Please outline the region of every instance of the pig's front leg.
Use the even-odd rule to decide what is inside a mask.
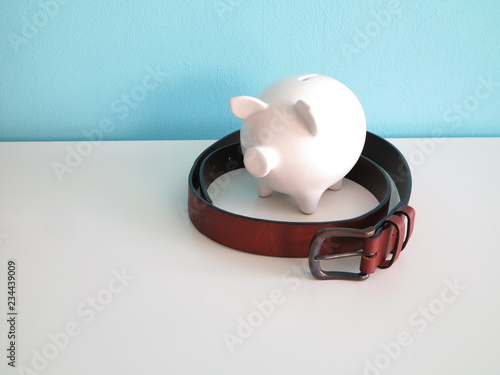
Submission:
[[[324,191],[319,191],[317,192],[309,192],[306,194],[301,194],[294,197],[298,204],[300,210],[305,214],[310,214],[314,213],[318,205],[320,199]]]
[[[273,190],[268,187],[261,179],[256,179],[256,183],[258,194],[259,196],[263,198],[268,197],[272,194]]]

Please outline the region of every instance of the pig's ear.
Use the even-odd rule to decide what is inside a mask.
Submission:
[[[300,118],[303,120],[308,130],[312,136],[317,136],[317,127],[315,119],[310,106],[302,100],[298,100],[295,105],[295,109]]]
[[[253,97],[245,96],[238,96],[230,99],[230,105],[232,113],[237,117],[241,119],[247,119],[251,115],[257,112],[263,111],[267,109],[268,105],[259,99]]]

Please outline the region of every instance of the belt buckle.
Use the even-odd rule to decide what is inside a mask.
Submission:
[[[355,256],[372,258],[375,254],[371,253],[366,253],[361,251],[341,253],[330,255],[320,255],[321,246],[326,239],[333,237],[371,238],[375,233],[375,227],[370,227],[365,229],[345,228],[326,228],[321,230],[316,233],[311,242],[309,250],[309,266],[311,273],[316,279],[325,280],[366,280],[370,275],[361,272],[357,273],[353,272],[335,271],[326,271],[321,268],[320,261],[323,260],[333,260]]]

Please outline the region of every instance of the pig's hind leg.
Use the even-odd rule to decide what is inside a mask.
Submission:
[[[340,180],[339,181],[328,188],[330,190],[336,191],[341,189],[342,187],[343,182],[343,178]]]

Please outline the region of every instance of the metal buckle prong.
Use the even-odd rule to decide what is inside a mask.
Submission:
[[[319,261],[325,260],[332,260],[357,256],[362,256],[371,257],[375,255],[376,254],[370,253],[365,253],[359,251],[355,252],[350,252],[337,254],[327,255],[318,255],[314,258]]]
[[[315,278],[323,280],[330,280],[334,279],[341,280],[363,280],[369,277],[369,275],[361,272],[357,273],[337,271],[326,271],[321,269],[320,260],[333,260],[342,258],[358,256],[361,257],[371,257],[376,254],[366,253],[360,251],[343,253],[328,255],[320,255],[321,244],[328,238],[335,237],[345,237],[368,238],[372,237],[375,232],[375,227],[370,227],[366,229],[344,228],[326,228],[317,232],[311,241],[309,253],[309,265],[311,273]]]

